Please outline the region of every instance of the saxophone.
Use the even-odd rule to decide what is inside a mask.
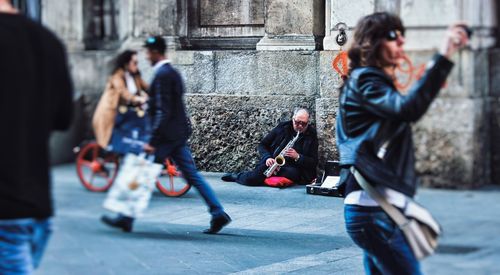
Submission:
[[[279,168],[285,164],[285,154],[289,149],[293,147],[294,143],[298,140],[300,132],[297,132],[297,134],[281,151],[275,158],[275,163],[269,167],[268,167],[264,173],[265,177],[269,177],[276,173],[279,169]]]

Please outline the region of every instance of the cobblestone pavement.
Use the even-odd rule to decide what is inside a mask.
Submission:
[[[38,274],[196,274],[363,274],[361,251],[351,241],[344,230],[342,200],[337,198],[307,195],[303,186],[281,189],[262,187],[247,187],[221,181],[219,173],[204,173],[234,221],[218,235],[208,235],[200,233],[208,226],[210,218],[203,203],[194,189],[181,198],[168,198],[156,192],[144,217],[137,220],[133,233],[124,233],[106,227],[99,222],[99,217],[106,212],[101,205],[106,194],[88,192],[80,184],[77,178],[74,165],[55,166],[53,170],[56,215],[54,222],[54,232]],[[438,253],[422,262],[425,274],[500,274],[500,187],[489,187],[473,191],[458,191],[421,189],[417,200],[429,208],[445,229]]]

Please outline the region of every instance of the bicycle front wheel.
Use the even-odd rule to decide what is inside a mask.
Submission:
[[[76,164],[77,174],[82,184],[87,190],[95,192],[103,192],[108,190],[111,186],[118,172],[119,164],[118,156],[116,154],[103,150],[96,142],[92,142],[85,145],[78,154],[76,160]]]

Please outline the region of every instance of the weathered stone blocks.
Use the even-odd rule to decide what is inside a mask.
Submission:
[[[316,96],[318,89],[318,84],[317,73],[319,57],[319,53],[314,51],[289,52],[283,51],[279,52],[255,51],[219,51],[215,53],[215,69],[216,93],[221,94],[273,95],[299,95]]]
[[[176,67],[186,81],[185,82],[187,93],[196,93],[203,94],[214,93],[216,83],[214,63],[215,53],[210,51],[203,52],[185,51],[177,51],[173,60],[174,66]]]
[[[424,117],[414,126],[414,138],[417,161],[416,167],[423,185],[439,187],[458,188],[475,187],[490,183],[489,152],[489,140],[488,131],[489,125],[487,117],[487,102],[482,99],[458,98],[438,98],[433,103]]]
[[[314,98],[302,96],[238,96],[216,95],[188,95],[186,100],[193,126],[193,132],[190,142],[195,160],[200,169],[206,171],[239,171],[252,169],[259,159],[257,145],[266,134],[280,122],[291,119],[295,107],[300,106],[314,110]],[[314,112],[311,117],[314,119]]]
[[[339,153],[336,146],[336,136],[335,138],[337,112],[339,104],[338,102],[338,98],[319,98],[315,100],[316,104],[316,123],[318,132],[319,146],[319,168],[323,169],[325,163],[329,160],[339,160]]]

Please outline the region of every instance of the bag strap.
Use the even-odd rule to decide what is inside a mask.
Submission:
[[[379,205],[394,221],[397,225],[401,228],[405,227],[409,222],[409,220],[395,207],[389,203],[387,201],[373,186],[369,184],[363,176],[352,166],[351,166],[350,170],[353,175],[360,186],[369,194],[371,198],[375,200]]]

